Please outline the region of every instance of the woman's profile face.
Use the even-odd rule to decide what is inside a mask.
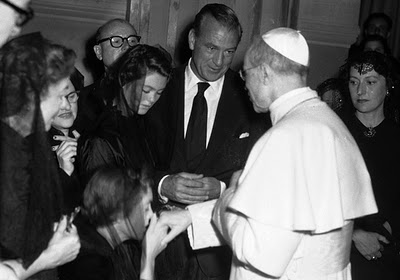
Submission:
[[[59,130],[63,130],[68,129],[72,126],[76,118],[78,110],[78,106],[77,99],[75,103],[70,101],[79,93],[77,93],[75,88],[70,79],[68,79],[68,87],[70,91],[68,95],[66,96],[67,102],[67,103],[63,104],[66,106],[61,106],[60,109],[54,119],[52,125],[55,128]]]
[[[67,77],[54,84],[50,84],[47,91],[47,95],[41,98],[41,104],[40,104],[45,126],[46,131],[49,131],[51,127],[53,121],[60,109],[70,108],[70,105],[68,101],[67,96],[71,91],[70,86],[71,84],[68,77]]]
[[[161,95],[167,83],[167,77],[161,75],[161,74],[154,72],[147,74],[145,80],[142,91],[141,98],[138,109],[137,114],[142,115],[146,114],[151,107],[157,102]]]
[[[152,192],[150,187],[143,195],[141,200],[138,205],[133,208],[129,216],[130,224],[135,228],[135,232],[131,234],[136,235],[131,237],[137,240],[142,240],[145,234],[151,218],[153,214],[153,211],[151,205],[153,198]]]
[[[360,113],[383,113],[383,108],[385,97],[387,92],[386,81],[385,77],[381,75],[374,70],[370,70],[363,64],[361,71],[351,66],[349,84],[349,89],[351,97],[352,102],[356,110]]]

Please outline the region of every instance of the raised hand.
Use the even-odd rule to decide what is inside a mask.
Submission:
[[[74,164],[75,158],[77,154],[77,140],[78,140],[80,136],[78,132],[74,130],[72,133],[74,134],[74,138],[66,136],[55,135],[53,139],[61,141],[61,144],[57,146],[53,146],[53,149],[56,153],[59,166],[62,169],[69,175],[73,174],[74,168]]]
[[[68,224],[68,218],[64,215],[59,222],[55,224],[55,230],[53,236],[49,242],[48,246],[43,253],[48,261],[48,268],[54,268],[58,266],[69,262],[75,259],[78,254],[80,249],[80,245],[79,236],[76,227],[73,225]]]
[[[192,221],[191,213],[187,210],[179,209],[174,210],[161,212],[160,217],[158,223],[170,229],[166,237],[164,238],[163,242],[166,244],[173,240],[177,236],[188,228]]]
[[[168,231],[168,227],[162,223],[158,223],[156,214],[153,214],[148,228],[142,243],[141,268],[140,279],[154,279],[154,275],[155,259],[160,252],[166,248],[167,243],[163,241],[166,236]]]

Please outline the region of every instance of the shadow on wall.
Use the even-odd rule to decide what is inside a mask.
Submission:
[[[179,37],[178,41],[177,41],[175,50],[174,59],[175,66],[179,66],[187,62],[191,56],[191,51],[189,47],[188,40],[188,35],[190,30],[191,30],[193,23],[190,23],[184,28]]]

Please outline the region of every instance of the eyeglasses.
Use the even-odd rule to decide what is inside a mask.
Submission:
[[[78,101],[79,97],[78,91],[75,91],[70,93],[66,96],[66,100],[67,99],[69,103],[76,103]]]
[[[245,81],[246,81],[247,72],[246,74],[246,72],[250,70],[258,67],[259,65],[245,69],[239,71],[239,74],[242,80]]]
[[[30,7],[26,10],[23,9],[10,2],[7,0],[0,0],[2,2],[10,7],[14,10],[19,14],[19,16],[16,22],[16,24],[18,27],[22,27],[23,26],[30,20],[34,17],[34,12],[32,8]]]
[[[125,40],[127,41],[128,45],[132,47],[136,45],[140,42],[141,36],[135,35],[131,35],[127,37],[115,36],[113,36],[99,40],[98,39],[97,44],[99,44],[108,40],[110,41],[111,46],[115,48],[119,48],[123,45]]]

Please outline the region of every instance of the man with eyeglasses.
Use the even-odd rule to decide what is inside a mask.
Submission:
[[[373,35],[377,35],[381,37],[387,41],[391,33],[392,26],[393,24],[392,20],[389,16],[384,13],[374,13],[370,14],[363,24],[362,29],[362,33],[359,34],[357,41],[350,46],[348,54],[349,57],[363,51],[361,48],[361,44],[364,39],[369,36]]]
[[[95,38],[96,39],[96,43],[93,48],[95,54],[98,60],[102,61],[105,72],[103,78],[97,81],[81,90],[78,104],[79,110],[75,125],[79,133],[84,134],[92,131],[93,125],[102,110],[104,103],[101,96],[101,92],[104,91],[104,79],[106,76],[111,65],[124,53],[131,47],[139,44],[141,37],[137,35],[136,29],[127,21],[123,19],[112,19],[104,24],[97,30]]]
[[[26,24],[29,20],[33,18],[33,10],[28,6],[30,1],[31,0],[0,0],[0,47],[2,47],[7,41],[16,36],[21,32],[21,27]]]
[[[141,37],[137,35],[135,28],[128,22],[122,19],[114,19],[109,21],[99,28],[96,35],[96,44],[93,48],[97,58],[102,61],[106,72],[109,67],[130,47],[132,47],[139,43]]]

